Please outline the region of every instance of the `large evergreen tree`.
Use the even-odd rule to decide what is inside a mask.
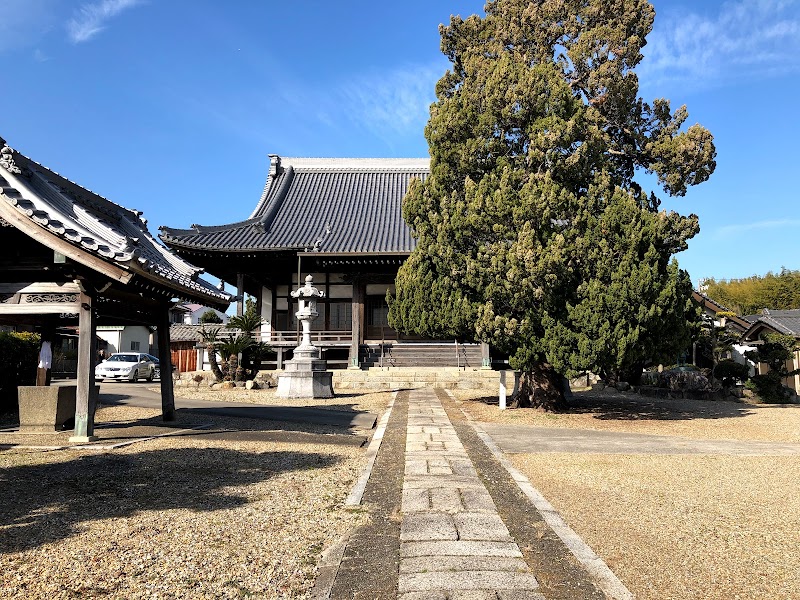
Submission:
[[[390,320],[398,330],[484,341],[511,355],[512,366],[525,372],[518,403],[557,409],[563,400],[560,375],[592,367],[612,379],[635,374],[647,360],[660,360],[688,342],[688,320],[692,319],[689,278],[671,259],[699,229],[697,218],[659,210],[660,200],[633,180],[638,169],[654,174],[665,193],[682,197],[689,186],[705,181],[715,168],[712,134],[699,125],[682,128],[688,114],[684,106],[673,112],[667,99],[646,103],[638,97],[638,79],[633,71],[654,19],[654,9],[645,0],[496,0],[486,3],[486,17],[452,18],[449,26],[441,26],[442,50],[453,65],[438,83],[426,132],[431,158],[431,173],[424,182],[413,182],[403,204],[404,216],[418,241],[418,247],[398,273],[396,297],[390,298]]]

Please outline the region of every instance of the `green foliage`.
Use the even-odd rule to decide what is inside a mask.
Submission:
[[[793,356],[794,352],[797,348],[797,341],[791,335],[784,335],[765,333],[762,337],[762,342],[755,350],[745,353],[748,359],[758,363],[765,363],[769,369],[767,373],[762,375],[756,375],[751,378],[757,394],[765,402],[785,402],[790,396],[782,382],[783,379],[800,373],[800,369],[788,370],[786,364]]]
[[[400,331],[484,341],[511,355],[512,366],[533,373],[541,369],[567,374],[596,368],[612,379],[637,373],[646,362],[674,357],[689,341],[698,313],[690,303],[691,281],[671,258],[699,230],[697,218],[659,210],[660,200],[633,181],[637,170],[653,173],[668,195],[683,196],[689,186],[705,181],[715,169],[712,135],[699,125],[682,128],[688,115],[684,106],[673,112],[666,99],[647,104],[638,98],[638,79],[633,71],[654,19],[653,7],[643,0],[621,4],[595,0],[578,3],[499,0],[487,3],[487,17],[452,18],[449,26],[441,27],[442,49],[453,65],[438,83],[426,133],[431,159],[431,174],[424,182],[412,182],[403,205],[404,216],[419,244],[399,271],[395,295],[390,298],[390,323]]]
[[[714,319],[707,315],[703,315],[700,334],[697,340],[697,348],[698,354],[708,360],[711,365],[711,382],[713,387],[718,377],[726,377],[717,373],[718,366],[733,348],[733,345],[739,340],[739,334],[728,325],[716,325]],[[726,311],[721,311],[716,314],[717,322],[723,322],[724,318],[732,315]]]
[[[17,387],[21,385],[34,385],[36,380],[36,371],[41,340],[39,334],[24,332],[0,332],[0,413],[14,410],[17,404]]]
[[[198,320],[200,324],[221,324],[224,320],[213,310],[209,309],[202,314]]]
[[[713,372],[715,377],[722,381],[723,386],[730,387],[734,385],[738,382],[745,382],[749,376],[749,365],[738,363],[730,359],[726,359],[719,362],[715,367]]]
[[[231,317],[224,328],[211,328],[207,330],[203,328],[202,337],[207,346],[215,348],[222,356],[223,361],[220,369],[216,362],[216,356],[210,357],[214,353],[209,353],[212,371],[218,380],[242,380],[254,377],[263,357],[272,351],[269,345],[255,340],[254,333],[260,326],[262,321],[254,302],[247,302],[244,314]],[[242,354],[242,365],[237,359]]]
[[[743,315],[757,314],[764,308],[780,310],[800,309],[800,270],[790,270],[783,267],[778,274],[770,272],[763,276],[756,275],[741,279],[721,280],[709,279],[704,282],[708,287],[705,295]]]

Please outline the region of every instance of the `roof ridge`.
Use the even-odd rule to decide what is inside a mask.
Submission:
[[[430,170],[430,158],[375,158],[335,157],[281,157],[280,161],[282,166],[292,166],[296,169],[305,170],[376,170],[381,169],[404,170]]]

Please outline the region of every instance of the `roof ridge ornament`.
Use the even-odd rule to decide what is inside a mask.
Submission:
[[[281,157],[277,154],[268,154],[270,161],[269,177],[275,177],[280,172],[281,168]]]
[[[5,143],[5,141],[0,138],[0,142],[4,145],[0,151],[0,164],[8,171],[15,174],[21,174],[22,172],[20,168],[16,164],[14,160],[14,150]]]

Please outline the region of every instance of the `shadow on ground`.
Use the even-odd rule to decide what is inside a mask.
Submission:
[[[325,468],[339,461],[337,456],[323,453],[277,452],[253,453],[221,448],[182,448],[178,449],[145,451],[129,454],[108,453],[87,455],[63,454],[72,458],[63,462],[14,466],[0,470],[0,488],[3,492],[0,510],[0,554],[23,551],[78,534],[83,522],[99,519],[127,517],[141,511],[163,511],[185,509],[201,512],[229,509],[249,503],[246,496],[231,492],[231,487],[247,485],[263,481],[283,472]]]
[[[592,414],[596,418],[602,420],[676,420],[709,419],[744,417],[753,414],[758,407],[741,403],[726,401],[660,399],[632,394],[626,394],[586,391],[588,392],[574,392],[572,397],[568,402],[568,407],[564,414]],[[498,397],[483,397],[478,400],[491,405],[498,405]],[[520,410],[535,410],[533,409],[516,409]]]

